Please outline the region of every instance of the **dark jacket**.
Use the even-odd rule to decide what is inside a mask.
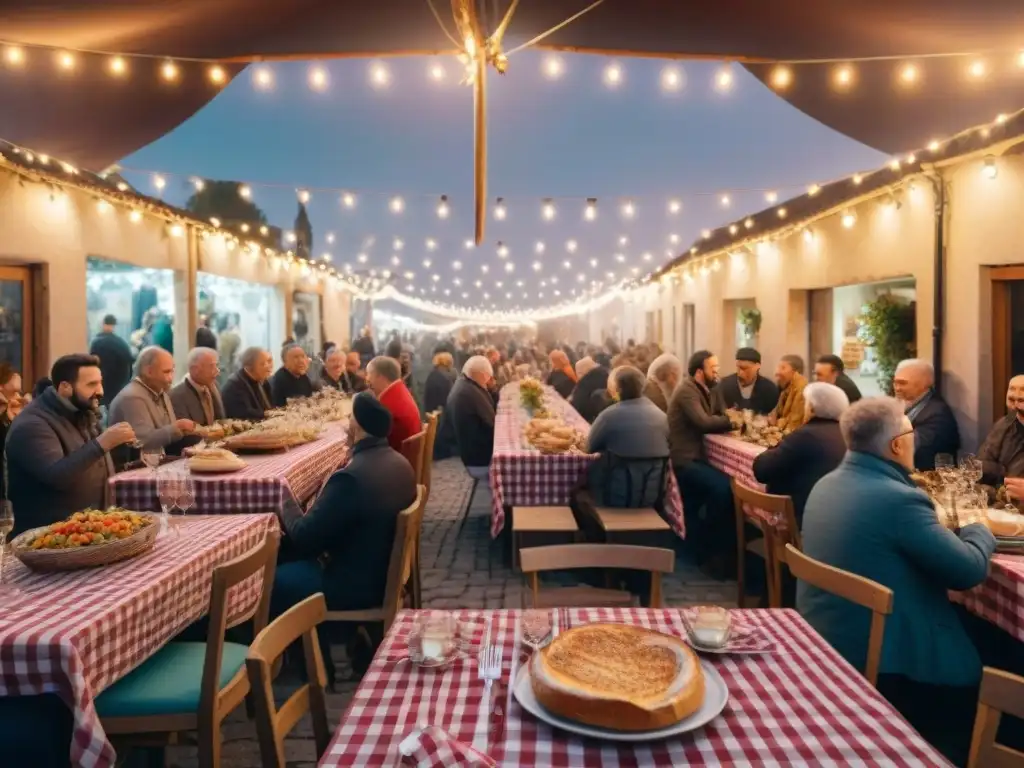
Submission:
[[[815,417],[798,429],[784,437],[778,445],[763,452],[753,461],[753,472],[758,481],[767,485],[768,493],[792,497],[797,523],[801,524],[807,499],[812,489],[819,480],[838,466],[846,454],[846,445],[841,433],[838,421],[822,419]]]
[[[850,404],[852,404],[862,398],[862,394],[853,380],[844,372],[840,372],[834,385],[838,387],[846,394]]]
[[[692,378],[687,377],[677,388],[670,401],[668,414],[670,447],[673,466],[680,466],[692,461],[705,459],[704,435],[731,431],[732,427],[730,419],[721,412],[721,404]]]
[[[475,382],[462,374],[454,384],[447,400],[446,415],[452,420],[461,459],[466,467],[481,467],[490,465],[493,451],[495,414],[493,401],[489,393]]]
[[[218,342],[216,334],[209,328],[205,326],[199,326],[196,331],[196,347],[203,347],[217,350]]]
[[[978,456],[983,463],[983,476],[981,482],[996,486],[1001,485],[1006,477],[1024,477],[1024,426],[1018,420],[1015,414],[1010,414],[1001,420],[994,426],[979,450]]]
[[[114,473],[113,462],[96,440],[99,430],[95,415],[79,411],[57,395],[52,387],[30,403],[14,420],[7,436],[6,457],[8,469],[8,497],[14,507],[15,523],[14,533],[60,521],[77,511],[90,507],[102,508],[105,504],[107,480]]]
[[[644,396],[636,399],[618,402],[603,410],[593,424],[587,438],[587,450],[591,453],[611,454],[620,459],[662,459],[662,461],[638,462],[615,468],[608,461],[600,460],[593,462],[588,469],[587,486],[599,506],[628,507],[653,506],[661,497],[664,484],[645,483],[645,478],[650,472],[660,473],[669,454],[668,423],[666,414]],[[647,496],[641,495],[646,485]]]
[[[243,368],[230,376],[225,383],[221,391],[221,395],[226,418],[253,421],[259,421],[265,419],[265,412],[271,409],[271,395],[268,383],[259,384],[248,375]]]
[[[554,370],[548,375],[547,384],[555,389],[555,391],[565,399],[569,398],[576,384],[564,371],[558,370]]]
[[[743,398],[737,374],[733,374],[723,378],[715,390],[715,395],[721,404],[722,409],[731,408],[741,410],[749,409],[759,414],[769,414],[777,406],[779,399],[779,390],[776,384],[763,376],[758,375],[755,381],[753,390],[749,399]]]
[[[353,373],[343,370],[338,381],[338,385],[343,392],[351,394],[355,394],[366,390],[368,387],[365,377],[361,372]],[[323,378],[325,385],[328,380],[327,378]]]
[[[169,393],[175,416],[191,420],[198,425],[209,426],[205,414],[199,392],[187,376],[181,383],[171,389]],[[225,411],[220,392],[215,383],[209,387],[211,396],[213,416],[214,421],[225,419]]]
[[[131,349],[126,341],[114,333],[101,332],[94,337],[90,347],[90,354],[99,357],[102,377],[104,394],[102,402],[109,407],[113,400],[132,378],[133,355]]]
[[[398,513],[410,506],[416,499],[415,475],[409,462],[399,453],[390,448],[386,438],[366,437],[353,447],[351,461],[332,475],[318,499],[306,515],[285,518],[286,530],[298,553],[311,559],[326,553],[328,560],[324,572],[325,595],[329,607],[335,610],[356,610],[378,606],[383,602]]]
[[[308,397],[312,396],[314,389],[312,382],[307,375],[296,376],[283,367],[277,370],[270,380],[271,400],[273,406],[279,408],[285,406],[288,398]]]
[[[598,367],[591,370],[580,379],[571,394],[570,403],[577,412],[589,423],[593,424],[601,411],[598,402],[594,400],[593,394],[606,389],[610,372],[606,368]]]
[[[902,467],[866,453],[848,452],[841,465],[815,485],[806,504],[802,533],[804,553],[816,560],[877,582],[894,591],[893,612],[886,620],[879,673],[904,675],[914,681],[938,685],[965,686],[977,684],[981,675],[981,659],[958,618],[946,590],[968,590],[985,580],[996,541],[984,524],[967,525],[958,535],[941,526],[930,498],[918,488]],[[849,662],[861,670],[866,660],[871,611],[801,581],[797,588],[797,607],[802,616]]]
[[[957,422],[949,406],[937,392],[932,391],[927,402],[911,420],[914,429],[915,443],[914,463],[917,470],[935,470],[935,455],[942,453],[950,454],[955,458],[960,446],[960,440]]]
[[[457,377],[454,371],[450,369],[443,369],[435,367],[431,370],[426,379],[424,389],[424,412],[429,413],[445,407],[450,393]]]

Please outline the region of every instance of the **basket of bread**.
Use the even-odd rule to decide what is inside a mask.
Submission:
[[[153,547],[159,528],[153,515],[112,507],[106,510],[88,509],[73,514],[67,520],[23,532],[11,541],[12,553],[29,568],[36,571],[64,571],[103,566],[140,555]]]
[[[582,452],[585,442],[583,435],[575,429],[558,419],[546,419],[534,418],[529,421],[524,428],[524,437],[529,445],[544,454],[561,454],[571,452]]]
[[[208,447],[194,449],[188,459],[188,466],[191,471],[203,473],[221,473],[237,471],[246,467],[246,462],[234,453],[224,448]]]

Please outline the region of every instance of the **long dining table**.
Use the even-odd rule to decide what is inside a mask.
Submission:
[[[493,501],[491,535],[495,539],[505,526],[506,509],[518,506],[565,506],[569,504],[571,493],[599,455],[576,451],[559,454],[544,454],[524,441],[523,429],[531,417],[520,405],[518,382],[513,382],[502,388],[495,418],[493,453],[489,475]],[[586,437],[591,426],[568,402],[549,387],[544,387],[546,408]],[[686,537],[682,501],[674,474],[670,471],[664,505],[669,524],[680,538]]]
[[[445,755],[418,765],[468,765],[449,757],[474,744],[499,766],[582,766],[633,767],[703,765],[818,766],[871,765],[941,767],[949,763],[846,661],[793,610],[733,610],[733,620],[748,625],[772,644],[770,652],[742,655],[707,655],[702,658],[720,674],[728,688],[728,701],[722,713],[704,727],[680,736],[649,742],[607,741],[582,738],[554,728],[527,713],[514,698],[511,684],[526,659],[519,622],[521,611],[454,611],[459,624],[491,622],[491,641],[501,650],[501,677],[495,686],[497,703],[488,706],[473,654],[479,650],[481,631],[465,657],[440,670],[424,669],[406,661],[408,643],[418,612],[400,612],[357,690],[320,762],[321,768],[397,765],[401,755],[400,744],[426,726],[435,734],[433,741],[450,740]],[[567,610],[571,627],[594,622],[628,623],[682,637],[686,635],[679,609],[588,608]],[[503,717],[494,717],[500,702]]]

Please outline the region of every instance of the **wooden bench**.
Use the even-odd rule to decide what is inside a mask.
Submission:
[[[512,511],[512,528],[511,543],[513,568],[518,567],[521,534],[525,533],[556,534],[569,534],[570,541],[575,541],[579,529],[572,511],[569,506],[546,506],[542,507],[514,507]]]

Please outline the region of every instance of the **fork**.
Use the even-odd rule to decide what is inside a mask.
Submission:
[[[493,683],[501,678],[502,668],[502,656],[501,647],[491,643],[488,632],[487,644],[479,653],[478,678],[485,681],[484,699],[485,715],[485,734],[490,731],[492,689]],[[488,747],[486,735],[482,751],[486,753]]]

